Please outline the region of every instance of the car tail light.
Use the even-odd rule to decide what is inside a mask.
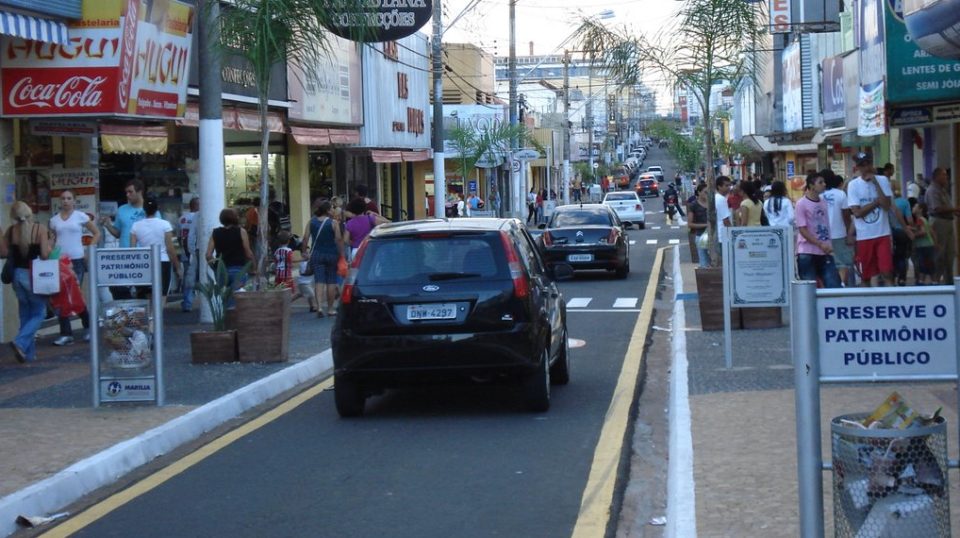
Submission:
[[[635,210],[638,211],[642,211],[642,209],[643,209],[641,204],[636,204],[635,206]]]
[[[617,240],[618,235],[618,231],[614,228],[612,228],[607,238],[607,243],[610,244],[615,244]]]
[[[365,238],[361,243],[355,256],[349,268],[347,277],[344,279],[343,286],[341,293],[341,304],[350,304],[352,301],[352,291],[355,283],[359,265],[368,245],[368,239]]]
[[[553,245],[553,240],[552,235],[548,232],[544,232],[542,235],[542,239],[544,246],[549,247]]]
[[[530,292],[530,286],[526,275],[515,248],[507,233],[501,231],[501,238],[514,287],[514,295],[519,298],[524,298],[528,296]]]

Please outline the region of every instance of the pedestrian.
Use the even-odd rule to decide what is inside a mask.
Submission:
[[[236,211],[231,208],[225,208],[220,212],[219,219],[221,226],[212,231],[205,255],[206,262],[213,263],[217,258],[221,259],[227,272],[229,286],[235,290],[243,286],[247,280],[248,267],[253,267],[254,257],[247,231],[240,226],[240,220]],[[227,306],[233,306],[233,299]]]
[[[823,287],[828,288],[842,287],[832,254],[832,245],[827,202],[820,197],[826,187],[823,177],[818,173],[812,173],[807,175],[804,195],[798,200],[796,209],[797,243],[797,261],[798,277],[802,280],[819,280]]]
[[[183,274],[182,269],[173,241],[173,228],[171,224],[160,216],[157,199],[148,198],[144,203],[146,218],[139,220],[132,226],[130,239],[131,247],[148,247],[159,246],[161,267],[161,285],[162,305],[165,306],[172,276],[171,267],[181,279]],[[152,291],[149,286],[138,287],[138,298],[144,299],[148,297]]]
[[[935,263],[935,254],[936,236],[928,219],[927,208],[925,202],[917,202],[913,207],[914,251],[914,258],[915,284],[920,285],[930,285],[934,283]]]
[[[51,246],[48,240],[48,230],[46,226],[34,222],[33,212],[27,204],[22,201],[17,201],[10,207],[10,218],[13,223],[6,231],[0,244],[0,252],[14,268],[12,286],[18,302],[18,310],[20,325],[18,333],[10,343],[18,362],[23,363],[35,360],[36,354],[35,336],[45,316],[47,305],[47,297],[33,293],[31,283],[31,262],[36,259],[46,259],[50,254]]]
[[[826,189],[820,196],[826,201],[828,209],[828,218],[830,225],[830,236],[833,252],[834,263],[837,269],[842,285],[850,285],[851,283],[848,279],[853,274],[849,271],[853,266],[853,246],[855,242],[855,234],[847,196],[846,192],[841,189],[843,178],[826,169],[820,173],[824,178]]]
[[[770,226],[788,227],[792,229],[795,223],[795,214],[792,201],[787,195],[786,185],[783,181],[777,180],[770,185],[770,195],[764,202],[764,212],[766,215]]]
[[[50,219],[49,226],[55,237],[54,246],[60,248],[61,256],[65,255],[69,257],[78,285],[82,286],[83,278],[87,269],[87,265],[82,237],[84,229],[91,233],[91,242],[95,244],[100,240],[100,232],[98,228],[86,213],[76,210],[76,199],[74,193],[67,189],[60,194],[61,209]],[[59,346],[69,345],[74,341],[71,323],[69,316],[58,316],[60,335],[53,343]],[[78,315],[85,331],[83,340],[90,341],[90,320],[89,311],[85,310]]]
[[[727,228],[733,226],[733,219],[727,197],[731,190],[731,178],[722,175],[717,177],[715,181],[716,185],[715,202],[717,240],[720,245],[720,258],[718,262],[722,263],[722,246]]]
[[[109,233],[119,239],[119,248],[130,248],[130,235],[133,224],[146,217],[143,207],[144,201],[143,193],[144,189],[143,182],[138,179],[132,179],[125,184],[125,194],[127,203],[120,206],[112,220],[108,217],[104,217],[101,222]],[[133,297],[129,286],[111,286],[110,290],[113,300],[128,299]]]
[[[376,201],[369,196],[367,186],[363,184],[357,184],[354,189],[352,198],[360,198],[364,200],[366,209],[375,213],[380,214],[380,208]]]
[[[856,265],[861,277],[861,286],[886,285],[892,283],[893,267],[891,231],[888,214],[891,206],[892,190],[886,177],[875,173],[872,158],[868,154],[859,153],[856,160],[858,175],[851,180],[847,187],[848,203],[853,216],[856,233],[855,254]],[[881,280],[875,280],[879,276]]]
[[[346,222],[345,228],[344,243],[348,248],[349,260],[353,259],[361,243],[377,225],[390,222],[389,220],[373,212],[365,211],[365,207],[361,199],[354,199],[347,205],[347,211],[356,215]]]
[[[297,284],[297,290],[291,301],[295,301],[301,297],[306,297],[309,305],[309,312],[313,313],[318,311],[314,288],[314,280],[312,275],[308,273],[309,261],[304,259],[299,265],[299,271],[296,282]]]
[[[710,266],[710,258],[709,249],[700,246],[700,239],[702,235],[707,233],[708,226],[707,191],[705,183],[699,183],[696,188],[695,193],[687,203],[689,218],[687,222],[688,230],[688,241],[694,245],[698,257],[699,267],[705,268]]]
[[[731,217],[733,225],[739,225],[738,218],[740,206],[744,198],[742,191],[742,187],[741,182],[733,182],[731,179],[731,186],[728,194],[726,198],[729,209],[731,213]]]
[[[912,218],[911,209],[908,200],[901,195],[901,190],[898,183],[894,182],[891,185],[894,195],[891,205],[890,218],[893,249],[894,277],[898,286],[905,286],[910,257],[912,252],[913,231],[910,225]]]
[[[911,206],[911,208],[920,200],[921,192],[922,174],[917,174],[916,178],[911,180],[907,185],[906,193],[907,199]]]
[[[191,312],[195,287],[198,277],[199,265],[199,254],[196,228],[199,218],[199,197],[193,197],[189,203],[189,210],[178,219],[178,236],[182,253],[181,259],[184,275],[182,284],[183,292],[181,306],[181,312]]]
[[[573,196],[573,200],[579,202],[582,198],[582,180],[580,176],[576,176],[573,182],[572,192]]]
[[[488,196],[488,201],[490,206],[493,210],[496,217],[500,217],[501,200],[499,192],[495,187]]]
[[[763,211],[761,191],[757,187],[755,183],[751,181],[743,181],[741,188],[744,198],[740,205],[738,212],[738,220],[741,226],[754,226],[758,227],[762,225],[762,215]]]
[[[952,285],[954,276],[954,260],[956,256],[955,247],[956,237],[954,229],[954,218],[960,214],[960,209],[952,205],[950,193],[950,181],[945,168],[939,167],[933,171],[933,179],[925,194],[925,201],[936,240],[935,255],[936,266],[933,280],[935,284]]]
[[[462,193],[457,193],[457,200],[456,204],[457,214],[458,217],[466,217],[466,205]]]
[[[335,300],[338,292],[337,285],[337,264],[340,256],[344,256],[344,249],[343,238],[339,228],[332,219],[331,212],[332,207],[330,201],[322,201],[317,206],[311,219],[308,223],[304,233],[305,238],[302,249],[302,255],[307,256],[308,252],[314,279],[314,292],[318,308],[318,317],[329,316],[334,316],[336,312]]]
[[[277,236],[277,242],[280,246],[275,249],[273,254],[274,266],[274,285],[286,287],[295,293],[293,274],[293,251],[289,246],[291,236],[288,231],[280,230]]]

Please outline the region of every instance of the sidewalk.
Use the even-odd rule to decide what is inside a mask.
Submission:
[[[786,322],[782,328],[732,331],[733,368],[728,370],[724,365],[723,331],[705,332],[701,330],[694,269],[687,248],[680,248],[686,323],[685,329],[692,431],[697,532],[699,537],[793,537],[799,535],[795,414],[790,329]],[[821,392],[822,455],[827,462],[831,459],[829,420],[841,414],[872,411],[893,390],[899,391],[914,408],[928,414],[942,406],[947,425],[949,458],[957,459],[957,393],[954,383],[825,385]],[[823,472],[825,536],[833,536],[832,476],[830,472]],[[952,468],[949,473],[952,522],[955,527],[960,509],[960,477]]]
[[[0,486],[0,537],[16,531],[15,518],[19,515],[49,515],[89,490],[111,482],[141,459],[147,461],[290,388],[318,377],[331,368],[330,354],[317,355],[328,348],[332,318],[316,318],[301,299],[292,308],[288,363],[246,363],[194,365],[190,362],[189,333],[204,327],[199,322],[198,304],[193,313],[181,313],[179,302],[168,305],[164,312],[166,405],[161,408],[145,403],[113,404],[94,409],[89,346],[80,339],[69,347],[52,346],[57,327],[45,330],[38,340],[38,360],[25,366],[18,363],[7,345],[0,350]],[[144,435],[159,426],[164,426],[163,435]]]

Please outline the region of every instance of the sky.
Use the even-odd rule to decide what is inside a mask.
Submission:
[[[613,27],[625,26],[635,33],[643,32],[653,35],[671,20],[680,4],[666,0],[616,0],[612,1],[592,0],[573,1],[569,0],[516,0],[516,51],[518,55],[529,55],[530,41],[534,42],[534,54],[559,54],[566,48],[576,48],[572,41],[563,43],[575,29],[578,21],[585,15],[595,15],[608,10],[613,11],[613,18],[604,18],[603,23]],[[443,40],[447,42],[467,42],[477,44],[495,56],[506,57],[509,52],[509,0],[443,0],[445,29]],[[657,91],[658,112],[669,111],[671,98],[661,75],[649,72],[644,78],[648,86]],[[475,5],[455,22],[454,18],[461,14],[468,5]]]

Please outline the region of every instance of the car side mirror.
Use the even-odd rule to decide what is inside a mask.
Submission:
[[[570,264],[566,263],[557,263],[552,266],[552,275],[554,279],[559,281],[572,279],[574,275],[574,269]]]

